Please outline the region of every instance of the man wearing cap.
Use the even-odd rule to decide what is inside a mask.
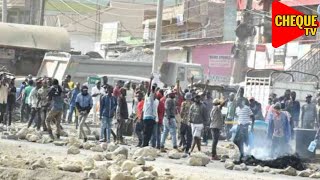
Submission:
[[[189,121],[189,111],[192,104],[192,93],[188,92],[185,95],[185,100],[182,104],[180,113],[182,121],[181,122],[180,131],[180,135],[183,147],[183,150],[186,152],[184,153],[188,153],[191,146],[192,141],[192,137],[191,128]]]
[[[42,86],[42,82],[38,80],[36,83],[36,87],[31,90],[28,102],[29,100],[29,105],[31,108],[31,116],[28,123],[28,128],[30,127],[36,116],[37,116],[37,120],[36,125],[38,131],[40,130],[41,124],[41,110],[40,97],[38,93],[38,91]]]
[[[93,101],[91,96],[88,92],[88,87],[86,86],[82,86],[81,89],[81,93],[77,95],[76,101],[76,105],[77,109],[79,112],[79,119],[80,123],[79,128],[79,138],[80,140],[83,136],[84,142],[88,141],[85,133],[83,129],[83,127],[87,118],[89,113],[93,106]]]
[[[225,103],[226,102],[220,103],[219,99],[214,99],[213,101],[213,105],[212,110],[210,113],[210,128],[212,136],[212,160],[220,160],[217,155],[216,148],[219,140],[221,129],[223,128],[224,122],[222,116],[221,110],[223,107]]]
[[[128,108],[126,98],[126,90],[125,88],[121,88],[120,91],[121,95],[118,97],[117,102],[117,112],[116,110],[117,118],[117,143],[120,144],[125,144],[123,137],[123,133],[125,120],[127,120],[129,116],[128,112]]]
[[[301,122],[302,128],[307,129],[313,129],[315,128],[315,124],[317,124],[317,126],[319,126],[317,113],[316,106],[315,104],[311,103],[312,95],[308,94],[306,97],[306,104],[303,105],[301,109]]]
[[[202,92],[198,92],[195,96],[194,98],[194,102],[191,106],[189,112],[189,116],[190,120],[189,121],[191,124],[193,140],[191,148],[190,153],[193,152],[195,145],[197,145],[199,151],[201,151],[201,133],[205,125],[206,126],[208,122],[208,114],[207,110],[205,106],[201,101],[201,96]]]
[[[281,111],[281,105],[280,103],[276,103],[273,108],[272,112],[268,115],[267,120],[269,122],[268,131],[268,137],[272,142],[271,150],[270,155],[276,157],[278,157],[287,153],[288,151],[288,145],[287,145],[291,137],[291,129],[288,117],[286,113]]]
[[[49,112],[47,117],[46,118],[46,123],[48,132],[52,142],[54,140],[53,131],[52,133],[51,123],[53,123],[54,122],[56,126],[56,133],[57,139],[60,139],[60,134],[61,128],[60,124],[61,120],[61,117],[63,113],[63,107],[64,101],[62,95],[62,88],[59,84],[59,81],[56,79],[55,78],[52,82],[52,86],[49,91],[48,96],[49,101],[52,101],[51,109]]]
[[[240,153],[240,161],[244,155],[244,145],[248,145],[249,136],[248,133],[250,122],[251,124],[251,130],[253,130],[254,124],[254,115],[250,108],[242,102],[244,101],[240,99],[237,101],[236,116],[238,122],[238,126],[236,134],[234,139],[234,143],[238,146]]]
[[[91,91],[91,95],[93,100],[93,122],[96,123],[98,122],[97,115],[97,108],[98,108],[101,96],[103,93],[103,88],[101,88],[101,83],[98,79],[96,82],[96,86],[93,87]]]

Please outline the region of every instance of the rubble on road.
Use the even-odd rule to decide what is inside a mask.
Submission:
[[[205,166],[210,162],[210,158],[206,155],[203,153],[199,152],[197,153],[191,154],[191,155],[188,161],[188,165],[193,166]]]
[[[75,155],[80,153],[80,152],[79,148],[75,146],[72,146],[68,148],[67,153],[68,154],[70,154]]]
[[[294,168],[290,166],[285,169],[279,172],[281,174],[287,175],[290,176],[297,176],[297,170]]]
[[[82,170],[82,164],[78,162],[65,162],[65,163],[58,165],[58,169],[60,170],[72,172],[81,172]]]
[[[308,177],[312,175],[313,173],[313,171],[309,169],[305,169],[307,170],[304,170],[298,173],[298,176],[303,177]]]
[[[224,167],[229,170],[234,170],[232,169],[236,166],[235,165],[232,161],[226,161]]]

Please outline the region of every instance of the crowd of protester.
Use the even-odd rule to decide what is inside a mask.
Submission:
[[[187,155],[193,152],[196,146],[199,152],[202,145],[207,145],[210,134],[212,138],[212,160],[219,160],[216,149],[222,131],[226,132],[226,141],[232,140],[239,148],[242,158],[244,154],[244,146],[249,144],[249,135],[254,129],[254,120],[261,120],[268,123],[267,137],[272,141],[271,154],[275,154],[284,151],[286,145],[293,136],[293,127],[300,127],[308,129],[314,129],[319,125],[320,93],[314,100],[310,94],[306,98],[306,103],[300,107],[300,102],[296,100],[296,95],[294,91],[286,90],[283,96],[279,97],[275,94],[270,94],[265,112],[263,116],[261,104],[252,97],[248,98],[244,97],[244,89],[240,88],[237,94],[232,93],[225,99],[213,98],[210,91],[191,87],[184,90],[180,88],[178,80],[176,86],[162,89],[150,77],[150,82],[143,82],[137,85],[129,82],[117,82],[114,86],[108,82],[105,76],[103,82],[97,81],[95,86],[89,91],[88,85],[73,82],[71,76],[67,75],[61,84],[58,80],[45,77],[37,78],[30,76],[21,83],[18,94],[14,83],[15,79],[1,76],[0,89],[0,122],[8,126],[12,123],[12,114],[16,103],[19,102],[21,115],[20,122],[27,122],[28,129],[32,126],[38,130],[47,131],[52,141],[59,139],[63,128],[62,123],[74,124],[78,132],[79,138],[87,141],[87,133],[90,129],[87,120],[89,113],[93,114],[93,122],[101,125],[100,141],[110,143],[112,135],[117,144],[125,144],[124,136],[128,119],[134,120],[134,132],[138,139],[137,147],[151,146],[165,152],[169,133],[173,148],[182,151]],[[128,89],[133,89],[134,98],[129,100],[126,98]],[[227,110],[225,116],[221,113],[224,106]],[[56,126],[56,132],[52,132],[52,125]],[[113,131],[113,124],[116,124],[116,132]],[[129,107],[127,102],[132,102],[132,107]],[[132,108],[131,114],[129,114],[129,108]]]

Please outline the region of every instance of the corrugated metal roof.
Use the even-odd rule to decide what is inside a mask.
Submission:
[[[26,25],[18,24],[4,23],[0,23],[0,46],[20,47],[46,50],[59,51],[70,51],[70,39],[67,31],[63,28],[40,26]]]

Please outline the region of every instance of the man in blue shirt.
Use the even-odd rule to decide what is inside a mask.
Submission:
[[[112,124],[112,120],[114,116],[117,106],[117,99],[116,97],[112,95],[113,89],[111,86],[108,86],[107,91],[107,95],[103,96],[100,102],[100,111],[101,129],[101,142],[110,142],[111,128]]]
[[[76,109],[76,100],[77,96],[80,92],[80,84],[78,81],[76,84],[76,87],[71,91],[69,95],[70,99],[69,108],[68,121],[69,125],[72,121],[72,117],[74,111],[75,114],[75,116],[76,130],[78,127],[78,113]]]
[[[52,142],[54,139],[53,132],[52,134],[51,122],[54,122],[56,126],[56,135],[58,140],[60,137],[61,128],[60,124],[61,118],[63,111],[63,105],[64,103],[62,95],[62,88],[59,84],[59,81],[56,79],[54,79],[52,83],[52,86],[49,91],[48,96],[50,102],[51,100],[51,110],[50,110],[46,119],[47,129]]]
[[[84,85],[84,86],[81,87],[81,93],[77,95],[76,102],[76,106],[79,113],[80,113],[79,118],[80,122],[79,129],[79,139],[83,138],[82,137],[83,135],[84,142],[88,141],[85,133],[83,129],[83,127],[87,118],[89,113],[93,106],[93,101],[91,96],[88,92],[88,87]]]

